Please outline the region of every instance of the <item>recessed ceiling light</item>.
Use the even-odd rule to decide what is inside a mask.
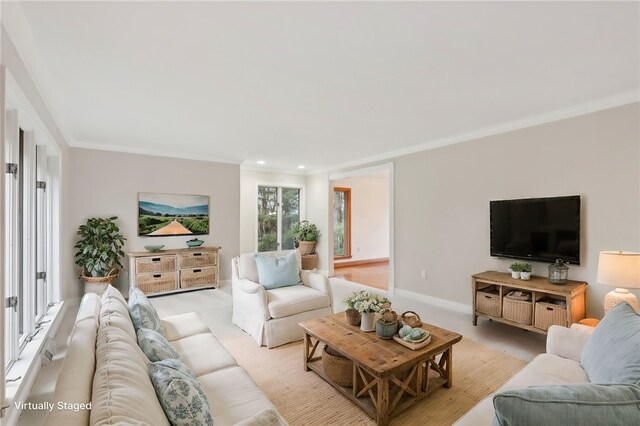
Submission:
[[[306,167],[303,165],[298,165],[297,168],[299,169],[303,169]]]
[[[262,165],[266,164],[267,163],[263,160],[259,160],[258,159],[257,164]]]

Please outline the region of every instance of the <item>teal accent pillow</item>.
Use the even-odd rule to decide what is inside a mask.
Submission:
[[[202,425],[213,426],[213,420],[208,400],[199,383],[189,368],[181,361],[177,359],[166,359],[166,360],[150,363],[148,369],[150,377],[159,401],[168,419],[173,426],[181,426]]]
[[[640,384],[640,315],[626,302],[622,302],[609,311],[595,329],[587,341],[581,355],[581,364],[592,383],[615,383]]]
[[[259,282],[266,289],[272,289],[300,284],[299,266],[295,251],[285,256],[278,258],[257,254],[255,259],[258,272]]]
[[[141,290],[132,287],[129,294],[129,311],[132,322],[136,331],[143,328],[151,329],[163,335],[164,335],[164,329],[161,321],[151,303]]]
[[[161,361],[167,359],[180,359],[180,356],[162,334],[150,329],[140,328],[137,333],[138,344],[149,360],[149,361],[154,362]]]
[[[508,426],[525,425],[564,426],[570,424],[585,426],[598,426],[610,424],[627,425],[638,425],[640,421],[640,387],[633,385],[625,385],[615,384],[605,385],[583,384],[574,384],[570,385],[534,386],[528,388],[508,390],[495,395],[493,399],[495,414],[493,425]]]

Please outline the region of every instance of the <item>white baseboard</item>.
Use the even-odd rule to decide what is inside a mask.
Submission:
[[[471,305],[461,303],[424,294],[402,289],[395,288],[395,295],[422,302],[435,305],[449,309],[469,314],[472,313],[473,309]]]

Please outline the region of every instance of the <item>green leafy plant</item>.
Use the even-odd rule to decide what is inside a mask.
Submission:
[[[76,234],[80,236],[80,240],[74,246],[77,251],[75,255],[75,264],[81,268],[85,276],[98,277],[105,277],[111,275],[119,267],[123,267],[119,260],[125,255],[122,249],[126,239],[120,232],[120,230],[116,223],[117,216],[106,218],[91,218],[87,220],[86,224],[80,225]]]
[[[292,225],[293,235],[296,241],[317,241],[320,235],[320,232],[316,225],[305,220]]]
[[[374,293],[362,291],[354,292],[342,301],[347,307],[356,310],[361,313],[369,313],[378,312],[382,309],[389,306],[390,302],[387,298],[378,295]]]
[[[522,272],[522,264],[520,263],[514,263],[510,265],[510,270],[513,272]]]
[[[532,272],[532,265],[528,263],[522,263],[520,272],[528,272],[528,273]]]

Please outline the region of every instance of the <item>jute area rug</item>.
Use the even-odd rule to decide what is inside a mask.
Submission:
[[[264,392],[291,426],[306,425],[375,425],[374,421],[358,407],[312,371],[304,372],[302,368],[302,342],[291,343],[274,349],[261,348],[247,335],[222,339],[224,345]],[[449,389],[439,389],[415,405],[391,419],[391,425],[449,425],[453,423],[483,398],[496,390],[524,366],[526,362],[470,340],[464,339],[453,347],[453,387]]]

